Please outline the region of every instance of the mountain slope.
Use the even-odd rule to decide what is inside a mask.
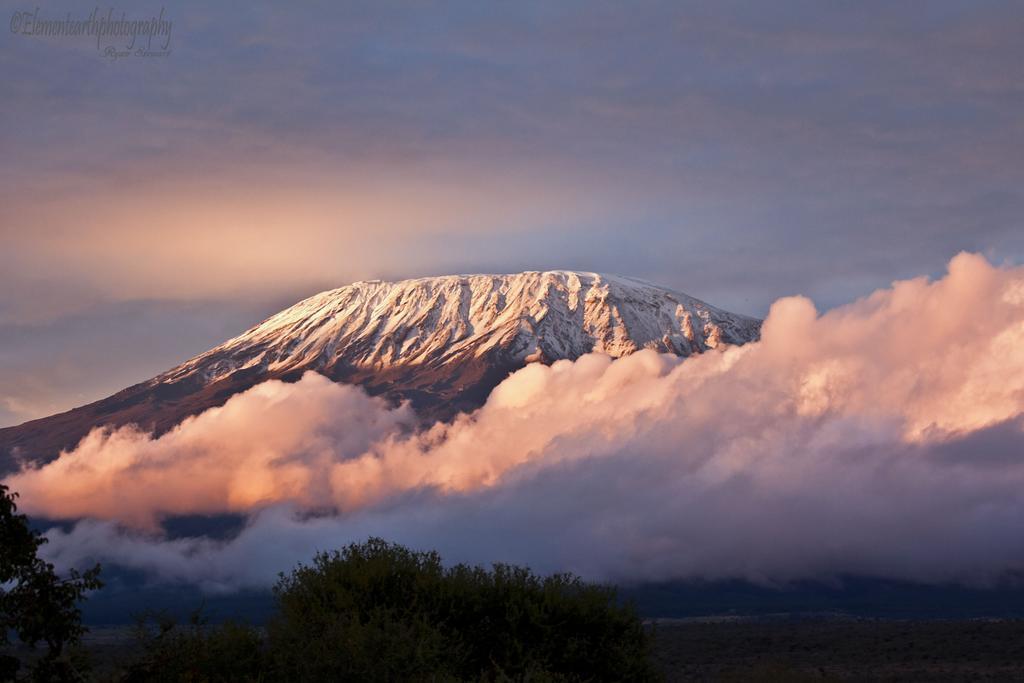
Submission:
[[[572,359],[593,351],[619,357],[646,347],[683,356],[728,344],[741,344],[759,337],[760,321],[721,310],[686,295],[634,279],[590,273],[557,271],[499,275],[446,276],[396,282],[368,281],[317,294],[277,314],[239,336],[152,379],[94,403],[67,412],[0,430],[0,471],[11,469],[15,458],[44,462],[74,444],[94,426],[134,423],[160,434],[188,416],[223,403],[232,395],[268,379],[297,380],[306,370],[315,370],[335,380],[359,384],[368,391],[395,400],[408,399],[424,417],[444,419],[482,404],[491,389],[511,372],[527,363]]]

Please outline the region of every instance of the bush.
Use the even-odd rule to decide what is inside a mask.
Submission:
[[[436,552],[417,552],[376,538],[330,553],[323,553],[280,578],[274,589],[278,609],[264,635],[252,628],[231,624],[212,629],[197,614],[189,628],[181,629],[168,620],[155,618],[156,629],[143,623],[144,658],[129,670],[128,681],[470,681],[643,681],[657,679],[649,659],[647,635],[633,608],[617,604],[614,589],[588,584],[567,573],[541,578],[522,568],[498,564],[491,570],[463,565],[445,568]]]
[[[142,654],[138,662],[128,667],[127,673],[121,679],[123,683],[165,681],[169,683],[184,681],[199,683],[237,683],[263,681],[266,675],[266,650],[261,634],[253,627],[231,622],[215,627],[209,626],[200,609],[193,612],[187,627],[181,627],[165,613],[145,613],[139,616],[136,628],[138,641]]]
[[[275,671],[288,680],[614,680],[650,680],[655,678],[648,656],[648,639],[634,609],[617,604],[614,589],[585,583],[570,574],[538,577],[526,569],[498,564],[491,570],[463,565],[445,569],[437,552],[417,552],[375,538],[332,553],[319,553],[310,566],[301,565],[274,586],[280,612],[269,626],[269,648]]]

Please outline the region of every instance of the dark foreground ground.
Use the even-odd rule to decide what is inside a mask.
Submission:
[[[909,621],[806,617],[798,619],[775,618],[739,619],[662,620],[654,623],[655,660],[670,681],[1024,681],[1024,620]]]
[[[938,587],[855,579],[834,585],[809,584],[776,590],[739,583],[650,585],[623,589],[622,598],[632,601],[654,630],[654,659],[669,681],[813,681],[842,680],[865,681],[1024,681],[1024,590],[1020,587],[978,590],[952,586]],[[181,622],[200,604],[213,624],[229,618],[262,625],[274,610],[270,593],[263,592],[205,596],[193,590],[146,587],[130,576],[111,573],[109,585],[85,604],[85,617],[92,630],[87,642],[101,671],[117,671],[117,663],[132,657],[132,630],[125,626],[141,605],[174,613]]]
[[[891,681],[1024,681],[1024,583],[985,589],[924,585],[848,577],[841,582],[796,584],[783,588],[768,588],[739,582],[650,584],[620,589],[620,597],[633,603],[654,629],[654,659],[669,681],[811,681],[818,680]],[[150,586],[143,577],[105,567],[106,587],[85,602],[84,621],[93,629],[86,642],[100,671],[116,672],[119,664],[137,655],[130,623],[140,608],[168,612],[182,623],[200,605],[212,625],[230,618],[261,626],[275,610],[272,595],[265,591],[204,595],[195,588]]]
[[[1024,681],[1024,620],[903,621],[804,616],[797,618],[775,617],[742,618],[732,617],[658,621],[651,623],[655,648],[652,656],[668,681],[774,681]],[[95,667],[95,680],[116,680],[133,653],[133,633],[129,627],[94,627],[84,641]]]

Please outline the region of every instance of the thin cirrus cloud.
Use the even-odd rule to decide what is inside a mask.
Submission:
[[[566,268],[631,275],[672,287],[737,312],[763,316],[777,297],[805,293],[826,310],[902,277],[939,272],[949,255],[969,249],[1009,263],[1024,259],[1024,166],[1020,11],[1005,4],[863,2],[841,7],[799,2],[780,7],[757,2],[613,4],[524,2],[485,8],[474,2],[406,7],[341,3],[300,10],[253,4],[244,13],[189,1],[166,9],[174,25],[170,57],[106,62],[90,40],[5,35],[0,66],[8,74],[0,122],[0,340],[38,338],[50,329],[57,356],[87,358],[69,373],[39,361],[29,344],[3,347],[0,425],[13,424],[103,397],[164,370],[304,296],[359,279]],[[149,303],[154,329],[179,329],[181,345],[142,359],[133,309]],[[74,3],[52,2],[39,10],[54,17],[83,12]],[[209,332],[215,306],[233,326],[218,337]],[[127,373],[120,358],[138,358]]]
[[[993,266],[980,256],[960,254],[941,279],[913,278],[821,315],[805,297],[781,299],[772,306],[760,342],[682,360],[646,351],[615,361],[599,355],[526,367],[498,386],[481,410],[419,431],[407,407],[393,409],[358,390],[310,373],[297,383],[266,382],[156,439],[131,428],[93,433],[54,462],[11,478],[32,515],[85,519],[69,530],[51,530],[47,553],[62,566],[95,559],[150,571],[158,577],[221,589],[268,583],[274,575],[315,550],[376,534],[421,547],[437,547],[453,560],[521,562],[616,580],[737,577],[770,582],[856,573],[928,581],[988,582],[1024,569],[1024,548],[1019,541],[1024,466],[1024,269]],[[248,514],[248,526],[232,540],[160,539],[159,522],[166,515],[228,513]]]
[[[682,288],[701,282],[700,296],[743,312],[762,313],[777,295],[801,291],[830,306],[902,276],[938,271],[948,255],[964,248],[1020,257],[1022,122],[1014,114],[1021,99],[1019,14],[1000,4],[931,3],[927,9],[870,1],[851,7],[665,4],[626,9],[612,5],[522,3],[484,10],[472,4],[394,9],[340,3],[308,13],[259,6],[243,15],[189,2],[167,11],[175,25],[172,57],[148,63],[104,63],[91,44],[11,36],[0,59],[15,78],[0,123],[15,134],[4,139],[4,201],[0,216],[6,278],[27,277],[16,265],[68,282],[68,292],[98,286],[105,296],[220,296],[229,280],[249,283],[246,273],[262,272],[266,286],[294,287],[361,277],[566,266],[625,273]],[[429,248],[440,227],[451,240],[473,236],[456,250]],[[553,264],[550,245],[536,235],[550,236],[561,252]],[[84,249],[78,262],[66,255],[74,246]]]
[[[68,286],[77,282],[88,283],[89,291],[105,300],[157,299],[188,300],[219,298],[243,302],[269,298],[289,289],[337,286],[343,282],[385,274],[430,269],[432,263],[455,263],[460,239],[479,239],[480,232],[504,231],[506,235],[528,233],[537,222],[585,221],[610,208],[583,201],[589,190],[586,182],[561,186],[543,177],[527,181],[513,173],[491,173],[485,180],[453,177],[450,170],[437,169],[430,180],[395,176],[389,183],[334,172],[328,181],[311,169],[304,169],[282,187],[272,174],[244,172],[212,187],[184,180],[124,193],[115,200],[91,195],[70,196],[60,203],[8,207],[0,234],[9,246],[7,279],[33,282],[40,273],[59,265],[59,273],[49,279]],[[9,319],[44,318],[48,310],[30,310],[31,296],[22,309],[11,301]]]

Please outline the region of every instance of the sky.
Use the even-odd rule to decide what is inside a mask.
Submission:
[[[361,279],[566,268],[630,275],[673,287],[735,312],[764,316],[775,299],[799,293],[826,311],[907,277],[941,274],[961,250],[981,253],[997,266],[1024,260],[1024,71],[1024,10],[1013,2],[795,2],[309,3],[301,7],[165,2],[168,55],[110,57],[105,48],[125,49],[122,38],[26,35],[20,12],[42,19],[86,19],[94,7],[77,3],[2,3],[12,30],[0,33],[0,68],[6,76],[0,113],[0,426],[13,425],[103,397],[207,349],[306,295]],[[113,8],[137,20],[159,14],[161,4]]]

